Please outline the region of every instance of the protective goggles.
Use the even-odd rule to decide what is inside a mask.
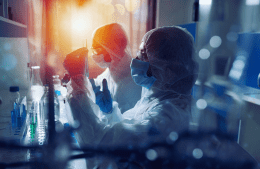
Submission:
[[[95,48],[91,47],[90,50],[91,54],[96,55],[102,53],[102,51],[105,51],[105,49],[101,47],[97,48]]]
[[[143,61],[147,61],[148,59],[147,55],[145,51],[145,50],[146,49],[137,51],[136,57],[137,55],[136,59]]]

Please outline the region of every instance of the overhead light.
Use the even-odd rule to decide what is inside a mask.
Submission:
[[[259,5],[260,4],[260,0],[246,0],[246,5],[251,6],[255,5]]]
[[[199,0],[199,4],[202,5],[211,5],[212,4],[212,0]]]

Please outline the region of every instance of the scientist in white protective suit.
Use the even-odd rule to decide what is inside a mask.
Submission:
[[[198,66],[193,57],[194,49],[194,41],[192,36],[187,30],[177,26],[172,26],[153,29],[145,34],[142,40],[139,51],[136,58],[132,60],[130,65],[131,71],[131,75],[136,84],[142,87],[142,94],[141,98],[133,108],[123,113],[116,113],[121,110],[113,103],[112,115],[117,116],[122,120],[112,125],[108,125],[101,121],[95,114],[95,103],[89,98],[88,94],[92,89],[87,88],[88,79],[83,74],[79,66],[76,75],[72,77],[71,86],[73,88],[68,97],[68,101],[71,107],[72,115],[69,120],[71,124],[76,120],[80,123],[80,127],[76,130],[77,134],[77,139],[81,147],[86,146],[95,146],[100,145],[105,146],[131,146],[148,145],[149,143],[165,141],[171,132],[181,132],[187,130],[189,125],[189,121],[191,117],[191,90],[197,78]],[[104,88],[102,92],[108,92],[106,80],[103,81]],[[65,64],[65,68],[69,71],[69,67],[73,66],[73,63],[67,62],[71,64]],[[70,60],[69,54],[65,60]],[[107,99],[103,99],[105,104]],[[117,168],[115,165],[111,168]]]
[[[102,68],[106,68],[102,74],[98,75],[96,79],[91,79],[85,86],[89,89],[88,96],[99,106],[94,108],[95,113],[99,118],[99,119],[108,124],[115,123],[121,120],[117,118],[112,118],[111,114],[112,112],[112,107],[118,107],[119,111],[117,112],[123,113],[130,109],[134,107],[138,100],[140,100],[141,96],[142,87],[136,84],[133,80],[131,76],[131,70],[129,66],[132,60],[128,39],[125,31],[121,25],[117,23],[113,23],[104,25],[98,28],[93,32],[92,41],[91,53],[91,57],[98,66]],[[68,54],[73,57],[73,56],[79,53],[84,53],[84,51],[87,51],[85,47]],[[105,78],[107,82],[107,88],[110,92],[103,92],[103,87],[102,82]],[[102,103],[105,97],[106,103]]]
[[[92,50],[92,58],[98,66],[102,68],[107,68],[104,72],[95,79],[94,78],[95,85],[92,84],[94,90],[98,88],[95,87],[101,86],[103,79],[106,79],[111,96],[113,101],[118,102],[118,107],[122,113],[134,107],[134,106],[141,96],[141,87],[135,84],[131,76],[131,70],[129,66],[132,58],[129,44],[127,36],[125,31],[121,25],[117,23],[112,23],[100,27],[95,30],[93,34],[93,38],[91,50]]]

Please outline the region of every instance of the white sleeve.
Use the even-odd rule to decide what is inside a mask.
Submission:
[[[76,121],[80,122],[80,127],[77,132],[79,137],[77,139],[80,145],[84,144],[93,143],[99,143],[99,138],[102,138],[105,131],[102,130],[105,128],[112,127],[116,123],[122,121],[122,116],[117,103],[113,101],[113,106],[112,113],[110,114],[103,113],[100,109],[98,105],[97,106],[89,96],[89,94],[92,89],[87,88],[89,83],[91,87],[91,85],[88,79],[82,76],[74,77],[74,80],[71,81],[70,86],[71,90],[67,97],[69,105],[69,109],[67,106],[67,110],[71,110],[67,114],[69,123],[72,124]]]
[[[152,141],[159,141],[164,140],[165,142],[165,137],[171,132],[169,129],[173,126],[178,126],[183,125],[181,119],[178,119],[181,114],[177,112],[178,115],[176,120],[172,120],[172,118],[162,111],[146,112],[143,113],[148,115],[143,119],[124,119],[120,122],[118,122],[113,125],[107,125],[100,121],[91,108],[91,104],[94,103],[83,93],[79,93],[68,99],[69,101],[74,119],[80,122],[81,126],[76,132],[78,133],[77,138],[81,147],[85,145],[105,145],[109,146],[126,145],[134,145],[138,144],[142,145],[148,143]],[[135,109],[132,109],[133,113],[135,112]],[[173,127],[172,131],[176,131]]]
[[[80,127],[76,130],[77,134],[75,137],[79,143],[80,147],[89,146],[93,146],[101,144],[104,145],[112,145],[115,143],[119,143],[124,144],[133,139],[139,139],[139,137],[143,137],[146,130],[147,124],[139,124],[133,125],[137,122],[129,120],[124,120],[114,125],[107,125],[98,118],[93,111],[92,106],[94,104],[91,99],[90,100],[84,92],[78,92],[73,94],[68,98],[68,102],[70,106],[72,114],[74,120],[76,120],[80,123]]]
[[[88,77],[86,77],[86,81],[85,85],[88,90],[89,90],[88,97],[95,103],[96,100],[94,99],[96,99],[95,94],[93,90],[93,88],[90,82]],[[95,83],[96,86],[98,86],[102,87],[102,80],[107,77],[108,71],[109,70],[105,70],[102,74],[98,75],[96,79],[93,79]]]
[[[93,90],[93,88],[88,78],[86,76],[86,81],[85,85],[88,90],[89,90],[89,93],[87,95],[95,104],[95,98],[96,100],[95,94]],[[94,78],[95,84],[96,82]]]
[[[77,130],[76,129],[77,134],[76,138],[79,143],[80,147],[85,146],[83,145],[89,144],[93,145],[94,144],[98,144],[105,133],[104,129],[106,125],[98,118],[94,112],[95,107],[94,109],[93,106],[97,105],[87,96],[87,94],[81,91],[76,91],[78,92],[73,92],[68,98],[68,102],[70,106],[73,119],[74,120],[79,122],[80,126]]]
[[[151,141],[157,141],[161,140],[165,141],[165,137],[172,131],[180,131],[180,129],[187,129],[189,120],[188,112],[185,112],[172,104],[167,102],[163,103],[147,105],[146,106],[149,110],[145,109],[140,115],[140,118],[136,119],[121,119],[121,122],[118,122],[113,125],[107,125],[103,122],[96,116],[94,111],[93,106],[96,105],[87,95],[86,90],[74,90],[68,99],[71,109],[73,118],[80,122],[80,127],[77,131],[77,139],[81,147],[85,145],[107,145],[111,146],[115,145],[144,144]],[[135,108],[131,109],[132,113],[140,111],[140,106],[136,106]]]
[[[111,127],[117,123],[122,121],[123,119],[123,117],[120,110],[118,106],[118,103],[114,101],[113,100],[112,111],[110,114],[105,113],[101,111],[100,110],[100,114],[102,118],[103,119],[106,121],[106,125],[110,125]]]

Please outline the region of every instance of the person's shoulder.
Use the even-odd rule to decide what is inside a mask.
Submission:
[[[185,117],[190,115],[190,111],[187,109],[183,108],[177,104],[177,106],[174,100],[170,99],[165,99],[167,100],[160,101],[149,111],[152,112],[158,112],[159,115],[168,117],[168,118],[172,119],[173,118],[182,117],[186,116]]]

